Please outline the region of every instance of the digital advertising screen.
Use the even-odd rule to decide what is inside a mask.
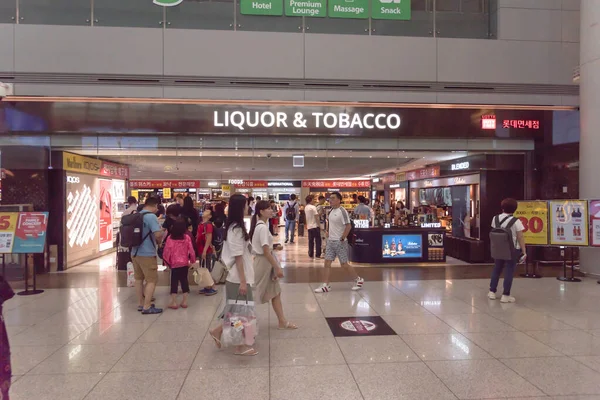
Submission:
[[[421,235],[415,235],[398,234],[394,235],[382,235],[382,255],[384,259],[421,258],[423,250],[422,237]]]

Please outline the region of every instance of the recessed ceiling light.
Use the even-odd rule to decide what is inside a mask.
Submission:
[[[372,154],[371,156],[368,157],[371,158],[372,158]]]
[[[331,157],[336,158],[336,156],[334,155]]]
[[[387,157],[388,158],[390,158],[389,154]]]
[[[280,155],[277,155],[277,157],[280,157]]]

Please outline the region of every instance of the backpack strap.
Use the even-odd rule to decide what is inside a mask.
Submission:
[[[501,221],[500,220],[500,215],[497,215],[495,218],[495,228],[501,228],[505,221],[506,222],[509,218],[513,217],[511,216],[510,215],[506,217]]]
[[[519,220],[515,217],[512,217],[512,219],[508,224],[506,227],[506,229],[508,229],[512,228],[512,226]]]
[[[149,232],[144,236],[140,245],[136,249],[135,255],[133,256],[137,257],[137,256],[139,249],[144,242],[145,242],[152,232],[149,229]],[[151,242],[154,248],[156,249],[156,245],[154,239],[152,239]],[[142,219],[144,219],[146,215],[151,214],[150,212],[146,213],[141,213],[143,214]]]

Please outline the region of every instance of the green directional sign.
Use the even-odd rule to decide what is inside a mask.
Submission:
[[[289,16],[325,17],[327,16],[326,0],[285,0],[285,15]]]
[[[283,14],[283,0],[240,0],[240,11],[242,15],[259,15],[282,16]]]
[[[183,0],[153,0],[153,3],[160,6],[164,6],[167,7],[172,6],[176,6],[183,2]]]
[[[330,18],[362,19],[369,19],[369,0],[329,0],[328,13]]]
[[[411,0],[372,0],[372,6],[371,15],[373,19],[384,20],[411,20]]]

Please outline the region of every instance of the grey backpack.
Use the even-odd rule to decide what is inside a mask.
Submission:
[[[491,255],[494,260],[511,260],[514,258],[515,248],[513,234],[511,228],[518,220],[516,217],[508,216],[501,221],[499,215],[497,215],[494,220],[494,227],[490,232],[490,239]],[[502,227],[502,224],[510,218],[513,218],[509,222],[506,227]]]

